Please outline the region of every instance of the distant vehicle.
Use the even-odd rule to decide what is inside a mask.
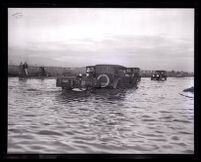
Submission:
[[[62,87],[62,89],[72,90],[77,88],[82,90],[86,90],[96,88],[118,89],[119,87],[120,89],[136,87],[138,83],[140,80],[140,68],[127,68],[123,66],[117,65],[100,64],[100,65],[91,66],[87,66],[86,69],[86,73],[75,76],[61,76],[57,78],[56,85],[58,87]]]
[[[167,80],[167,72],[163,70],[158,70],[156,71],[155,71],[151,77],[151,80],[155,80],[162,81]]]

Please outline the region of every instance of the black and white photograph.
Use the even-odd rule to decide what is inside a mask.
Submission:
[[[194,154],[194,33],[195,8],[190,8],[16,8],[8,8],[8,115],[7,154],[143,154],[186,154],[190,155]]]

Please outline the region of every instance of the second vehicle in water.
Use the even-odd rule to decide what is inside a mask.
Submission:
[[[157,80],[162,81],[167,80],[167,72],[163,70],[158,70],[156,71],[155,71],[151,77],[151,80]]]

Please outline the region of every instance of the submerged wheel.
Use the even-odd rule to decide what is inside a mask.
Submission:
[[[107,87],[109,85],[110,81],[109,77],[107,76],[109,75],[104,74],[100,74],[97,78],[97,79],[100,83],[102,88]]]

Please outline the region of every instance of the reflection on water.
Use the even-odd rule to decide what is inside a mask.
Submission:
[[[8,152],[11,153],[133,153],[131,154],[140,153],[193,153],[194,149],[194,124],[194,99],[179,95],[184,89],[193,86],[193,78],[169,78],[164,82],[151,81],[150,78],[142,78],[142,79],[137,89],[121,90],[101,90],[89,92],[79,92],[61,91],[61,89],[55,86],[56,82],[54,79],[47,79],[43,80],[35,79],[20,80],[17,78],[8,78]]]

